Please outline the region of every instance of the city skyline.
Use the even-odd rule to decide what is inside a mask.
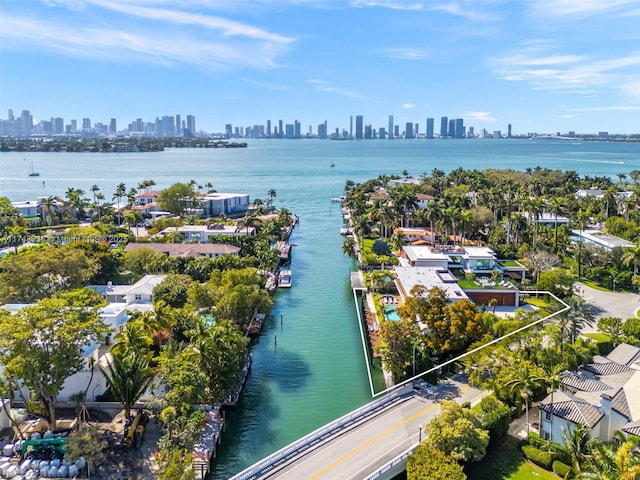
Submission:
[[[494,0],[488,2],[375,0],[328,1],[302,0],[217,2],[204,0],[185,3],[166,0],[145,0],[134,4],[120,0],[3,1],[0,5],[0,112],[29,110],[43,115],[36,122],[55,115],[66,119],[92,117],[106,123],[117,117],[119,129],[137,118],[152,120],[161,112],[189,112],[198,119],[197,128],[209,132],[224,132],[226,123],[245,127],[285,119],[286,125],[298,120],[304,133],[327,120],[329,133],[336,128],[350,129],[350,116],[361,116],[372,129],[386,128],[390,114],[396,125],[418,124],[424,134],[426,118],[435,118],[434,133],[438,135],[440,117],[461,118],[477,132],[512,129],[513,134],[569,132],[584,133],[640,133],[640,52],[636,25],[640,15],[640,0],[576,1],[571,0],[514,2]]]

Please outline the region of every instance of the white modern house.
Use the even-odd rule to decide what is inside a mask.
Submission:
[[[220,193],[216,192],[202,195],[199,199],[199,201],[204,211],[205,216],[212,217],[210,216],[231,215],[246,212],[250,205],[249,194],[225,193]]]
[[[579,424],[586,425],[590,430],[592,438],[602,441],[612,440],[613,433],[617,430],[634,435],[640,435],[640,348],[627,344],[620,344],[607,356],[595,356],[591,363],[575,372],[565,372],[562,376],[560,388],[547,396],[538,406],[539,412],[539,432],[541,437],[562,445],[564,444],[562,432],[574,429]]]
[[[615,248],[631,248],[635,246],[632,242],[626,240],[613,235],[604,233],[598,230],[590,229],[584,230],[572,230],[572,239],[577,242],[581,241],[585,243],[596,245],[603,248],[609,252]]]
[[[89,287],[103,296],[109,303],[140,304],[151,304],[153,300],[153,289],[166,278],[166,275],[146,275],[132,285],[114,285],[110,282],[106,285],[90,285]]]
[[[186,225],[175,228],[175,231],[184,235],[184,242],[187,243],[193,242],[208,243],[211,236],[223,235],[246,236],[250,236],[255,235],[256,231],[255,227],[251,226],[247,227],[238,227],[234,225],[218,224],[211,224],[209,225]],[[159,233],[163,234],[172,228],[171,226]]]

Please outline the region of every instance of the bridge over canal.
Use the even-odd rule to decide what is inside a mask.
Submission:
[[[486,393],[467,385],[464,375],[458,375],[435,386],[422,382],[411,383],[348,414],[296,441],[234,476],[231,480],[286,479],[333,480],[389,479],[404,470],[407,457],[418,445],[422,437],[422,427],[440,411],[440,403],[445,400],[454,400],[460,403],[478,401]]]

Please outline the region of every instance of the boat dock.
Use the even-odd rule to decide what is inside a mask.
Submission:
[[[221,415],[219,407],[206,406],[205,408],[207,419],[203,427],[201,438],[195,445],[193,451],[193,464],[196,480],[205,480],[209,474],[211,459],[216,457],[217,446],[220,442],[222,433],[224,426],[224,419]]]
[[[243,388],[246,382],[249,372],[251,368],[252,360],[252,354],[248,353],[245,357],[245,363],[239,375],[238,381],[235,388],[232,389],[227,396],[222,402],[222,406],[227,407],[232,407],[236,406],[238,402]]]

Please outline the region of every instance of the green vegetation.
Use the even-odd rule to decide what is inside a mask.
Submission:
[[[557,476],[529,462],[523,458],[518,448],[516,440],[509,437],[500,447],[490,451],[481,462],[475,464],[469,465],[466,470],[469,480],[484,480],[488,479],[497,480],[557,480]]]

